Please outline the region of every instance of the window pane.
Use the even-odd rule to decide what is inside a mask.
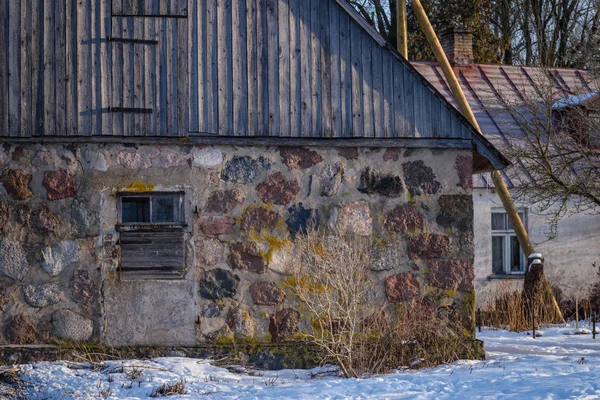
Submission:
[[[504,237],[500,236],[493,236],[492,239],[492,247],[493,269],[493,274],[505,274],[504,267]]]
[[[524,272],[524,266],[522,261],[520,245],[516,236],[510,236],[510,254],[511,272]]]
[[[152,222],[159,223],[180,222],[180,216],[178,211],[179,201],[179,196],[169,195],[164,195],[162,196],[153,196],[152,201]]]
[[[514,230],[514,227],[512,223],[508,217],[508,214],[507,216],[507,222],[508,230]],[[522,222],[524,223],[524,214],[521,212],[518,213],[518,214]]]
[[[122,223],[145,223],[150,222],[150,202],[149,198],[131,198],[123,197],[121,205],[122,211]]]
[[[501,213],[492,213],[492,230],[504,230],[506,229],[505,224],[505,215],[507,214]]]

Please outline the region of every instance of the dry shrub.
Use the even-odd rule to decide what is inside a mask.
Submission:
[[[150,397],[157,397],[173,395],[186,394],[187,392],[185,389],[185,379],[181,379],[172,384],[168,383],[165,383],[157,388],[151,393]]]
[[[374,249],[370,238],[359,237],[338,232],[313,232],[297,236],[294,242],[295,255],[288,269],[293,278],[291,286],[312,322],[307,338],[320,348],[326,356],[323,362],[332,362],[338,365],[345,377],[358,377],[375,373],[384,373],[400,366],[408,365],[416,359],[423,359],[422,365],[453,361],[463,354],[464,339],[460,336],[461,329],[452,329],[452,323],[437,320],[434,304],[422,299],[392,307],[387,301],[381,288],[375,286],[374,275],[370,269],[376,262]]]
[[[555,323],[557,319],[556,313],[553,306],[546,301],[543,295],[543,290],[540,283],[537,288],[533,288],[534,296],[533,304],[527,295],[521,290],[516,290],[507,285],[498,285],[498,288],[492,291],[488,299],[485,309],[481,316],[480,325],[520,332],[530,330],[533,325],[533,315],[535,319],[536,326]],[[553,293],[557,293],[555,288]]]

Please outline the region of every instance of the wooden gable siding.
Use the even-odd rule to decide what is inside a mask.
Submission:
[[[273,136],[307,138],[383,137],[471,138],[470,128],[409,65],[382,45],[340,0],[188,0],[139,0],[0,0],[0,135],[17,137],[74,135],[85,136]],[[140,17],[116,16],[136,6],[145,14]],[[164,15],[161,8],[178,14],[172,18]]]

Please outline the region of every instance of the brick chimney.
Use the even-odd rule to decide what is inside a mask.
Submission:
[[[472,67],[474,63],[473,50],[473,32],[469,30],[465,29],[450,28],[443,31],[440,38],[441,44],[450,63],[454,67]]]

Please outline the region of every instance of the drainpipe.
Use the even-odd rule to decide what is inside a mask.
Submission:
[[[399,53],[406,59],[408,59],[408,46],[407,25],[407,21],[406,0],[396,0],[397,27],[397,48]]]
[[[464,117],[481,133],[480,128],[455,74],[446,56],[435,32],[420,1],[421,0],[412,0],[412,6],[421,27],[444,74],[445,78]],[[493,170],[491,174],[494,184],[509,218],[513,226],[520,245],[526,255],[535,254],[534,249],[523,224],[519,216],[503,178],[499,171]],[[562,314],[556,300],[550,291],[549,286],[544,278],[544,284],[558,316],[564,321]]]

